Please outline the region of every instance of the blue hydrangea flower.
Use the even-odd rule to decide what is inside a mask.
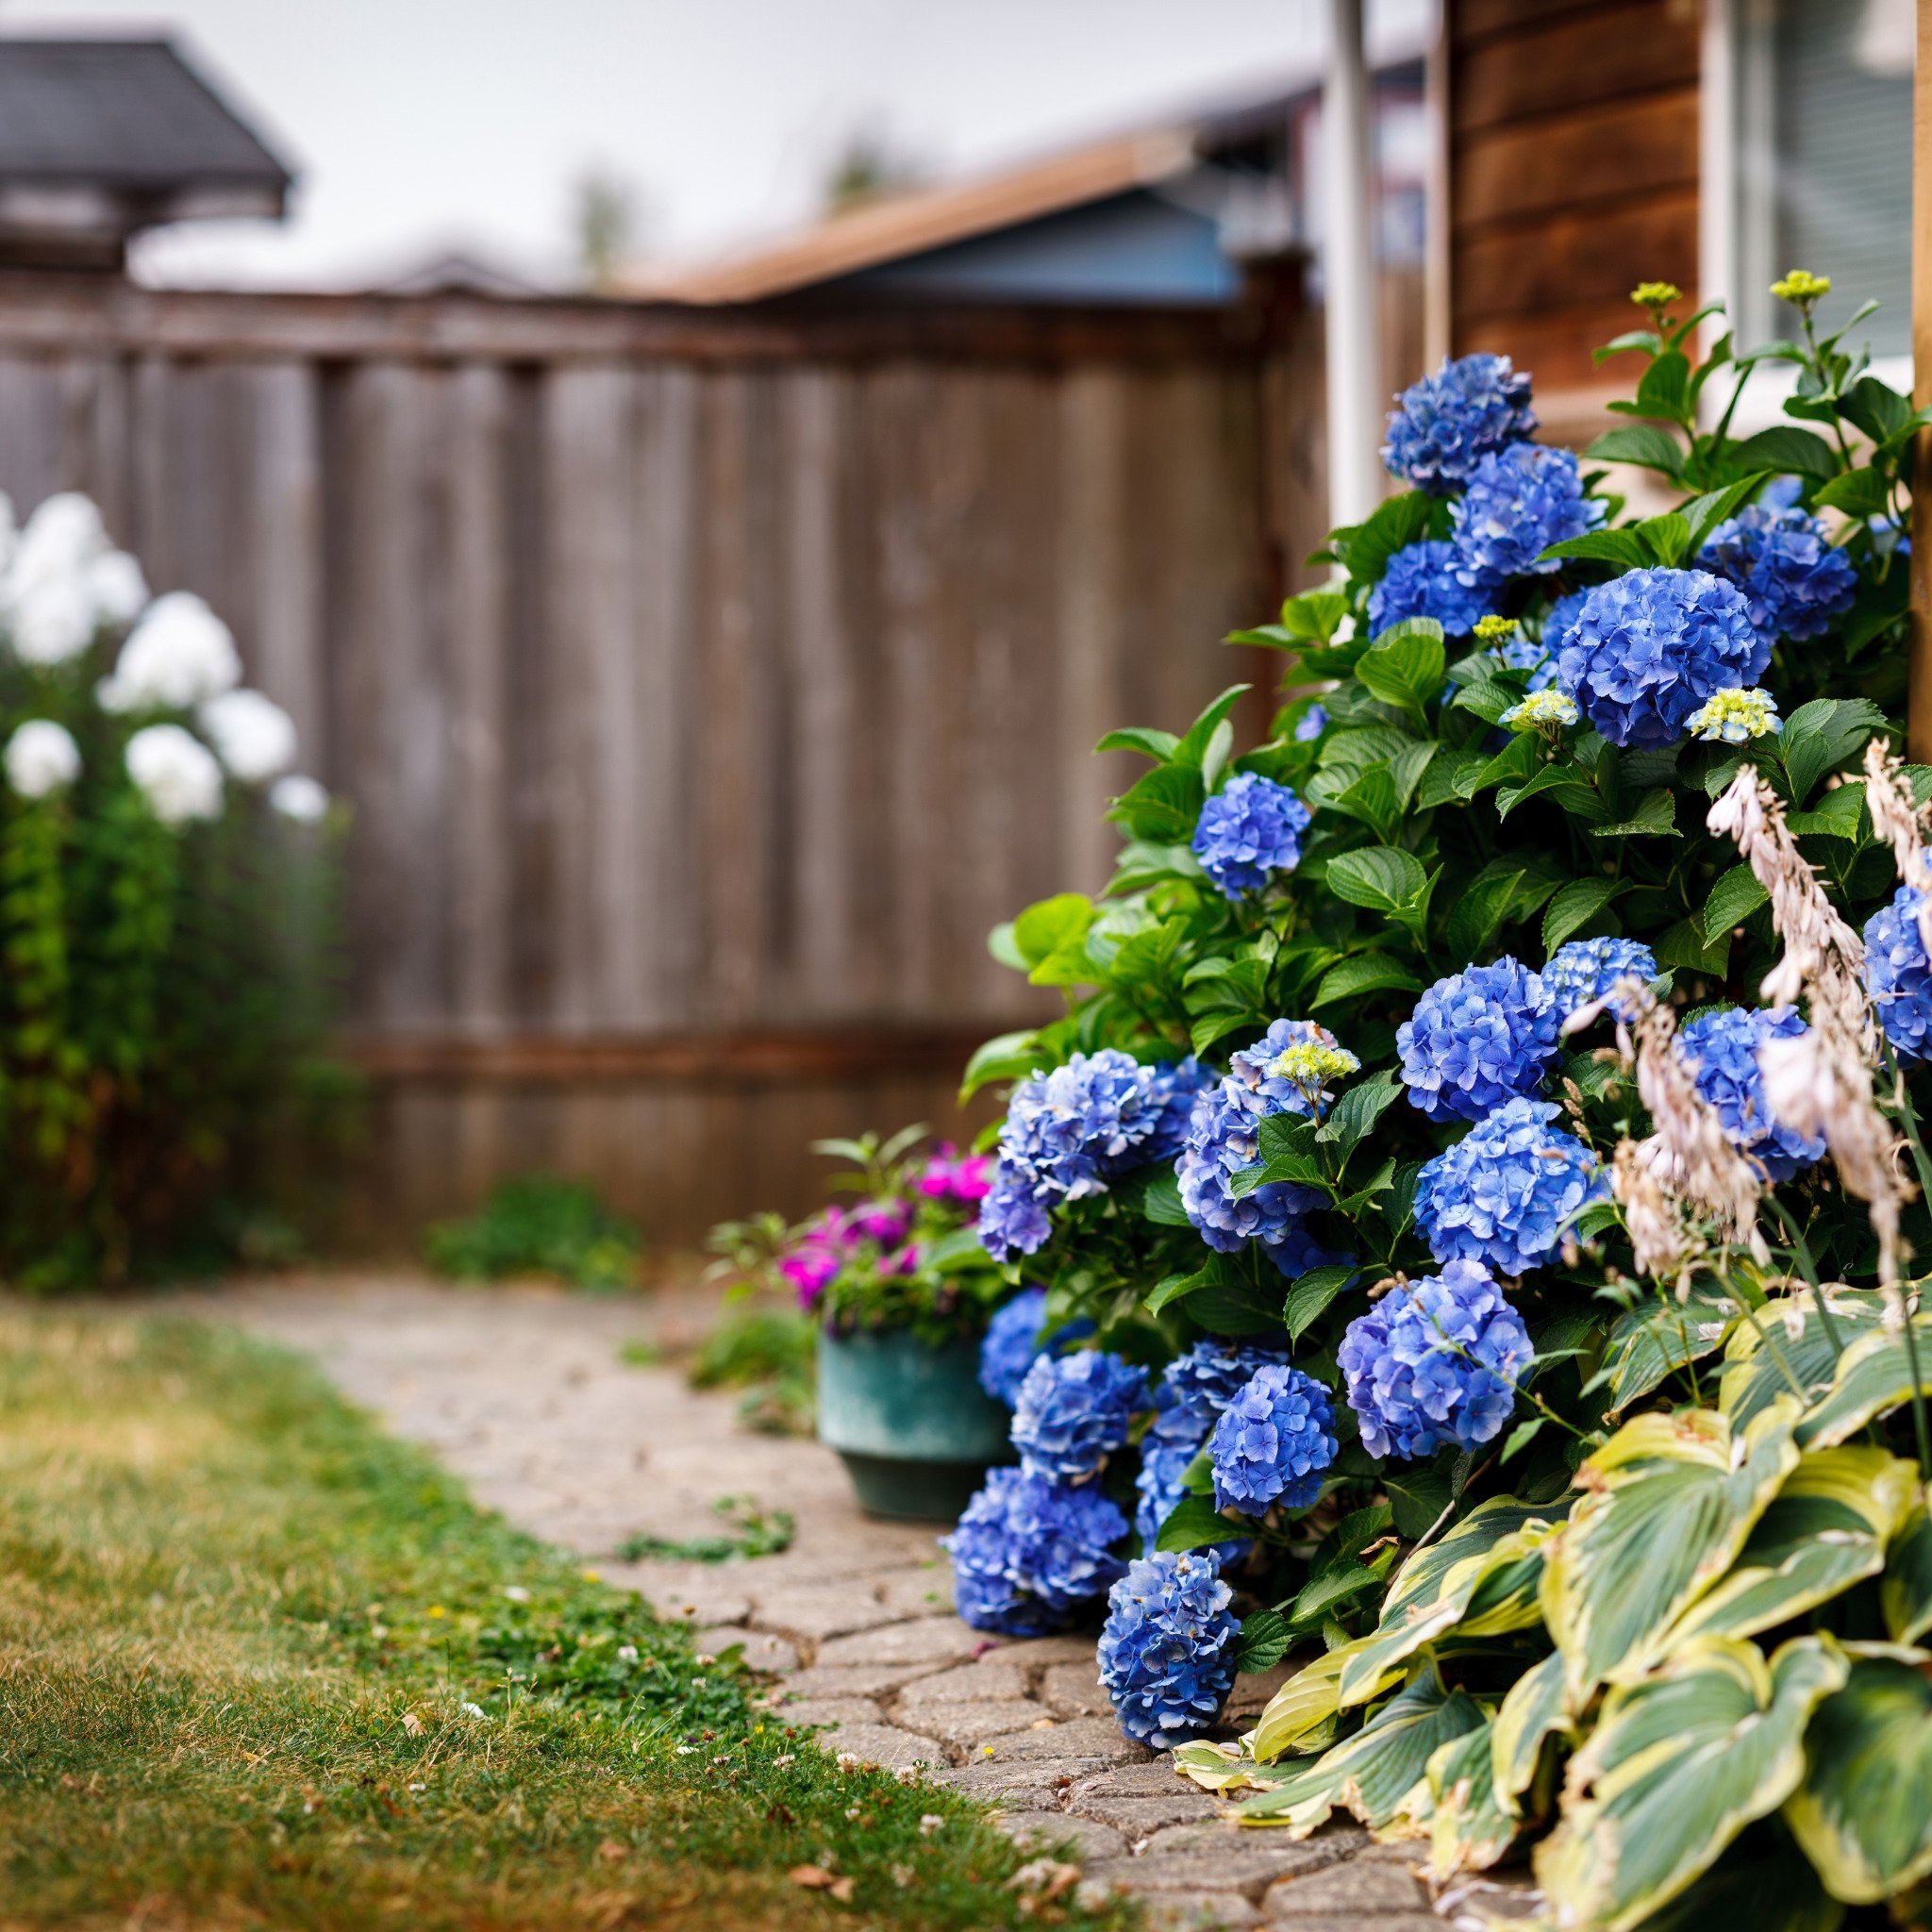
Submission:
[[[1206,1441],[1209,1424],[1176,1405],[1164,1384],[1157,1392],[1158,1415],[1140,1444],[1141,1463],[1136,1481],[1137,1503],[1133,1524],[1143,1555],[1153,1553],[1161,1527],[1185,1495],[1184,1478]],[[1223,1565],[1239,1561],[1252,1547],[1252,1539],[1232,1538],[1224,1542],[1205,1546],[1204,1552]]]
[[[1140,1150],[1141,1164],[1171,1163],[1185,1144],[1196,1097],[1219,1085],[1216,1074],[1191,1055],[1178,1063],[1161,1063],[1154,1069],[1154,1094],[1160,1108],[1158,1124]]]
[[[1447,1443],[1472,1451],[1500,1433],[1513,1410],[1515,1382],[1529,1364],[1534,1351],[1523,1322],[1482,1265],[1453,1259],[1440,1273],[1395,1291],[1349,1324],[1337,1356],[1350,1406],[1359,1418],[1363,1443],[1374,1457],[1424,1457]]]
[[[1061,1357],[1041,1357],[1028,1370],[1020,1386],[1010,1438],[1027,1472],[1060,1481],[1078,1481],[1096,1473],[1110,1454],[1127,1443],[1132,1415],[1149,1402],[1146,1373],[1108,1352],[1087,1348]]]
[[[1435,495],[1447,495],[1468,481],[1483,456],[1530,438],[1538,424],[1530,406],[1531,383],[1528,374],[1516,372],[1507,357],[1478,353],[1444,362],[1441,369],[1403,391],[1390,419],[1382,460],[1392,474]]]
[[[1932,1058],[1932,961],[1928,958],[1917,918],[1922,896],[1909,886],[1901,885],[1890,901],[1873,915],[1864,927],[1867,983],[1882,1030],[1899,1055],[1909,1059]]]
[[[941,1541],[952,1557],[958,1614],[972,1627],[1024,1638],[1063,1629],[1122,1574],[1124,1566],[1111,1550],[1128,1532],[1126,1518],[1095,1484],[1073,1488],[1010,1467],[991,1469],[952,1534]]]
[[[1588,1204],[1607,1198],[1607,1179],[1594,1155],[1574,1136],[1548,1125],[1561,1111],[1555,1104],[1517,1096],[1474,1125],[1463,1140],[1423,1166],[1413,1200],[1416,1224],[1438,1261],[1477,1261],[1505,1275],[1520,1275],[1548,1261],[1564,1229]]]
[[[1530,638],[1520,630],[1500,643],[1492,646],[1490,654],[1499,665],[1506,669],[1535,674],[1549,663],[1548,652],[1541,641]],[[1536,685],[1532,676],[1532,690],[1542,688]]]
[[[1606,505],[1584,494],[1576,458],[1566,449],[1522,442],[1482,458],[1453,512],[1456,575],[1466,584],[1490,583],[1511,576],[1554,573],[1562,567],[1557,560],[1539,560],[1548,546],[1584,534],[1603,522]]]
[[[1680,740],[1689,718],[1721,689],[1756,685],[1769,659],[1772,641],[1754,625],[1745,597],[1738,588],[1703,571],[1635,570],[1590,591],[1558,652],[1558,683],[1575,698],[1591,724],[1609,742],[1620,746],[1664,747]]]
[[[1539,975],[1507,956],[1488,966],[1473,967],[1437,982],[1420,997],[1410,1018],[1396,1029],[1401,1072],[1411,1103],[1432,1120],[1480,1119],[1511,1096],[1535,1092],[1557,1049],[1560,1019]]]
[[[1316,702],[1310,705],[1295,724],[1292,736],[1296,742],[1308,742],[1320,738],[1329,720],[1329,714],[1326,708]]]
[[[1718,1008],[1691,1019],[1678,1033],[1678,1051],[1694,1065],[1696,1088],[1701,1097],[1718,1112],[1727,1137],[1762,1167],[1771,1181],[1783,1181],[1824,1158],[1824,1141],[1804,1136],[1775,1119],[1766,1097],[1757,1055],[1768,1039],[1803,1037],[1809,1029],[1793,1008],[1766,1009]]]
[[[1208,1441],[1216,1507],[1259,1517],[1274,1503],[1291,1509],[1310,1507],[1321,1496],[1324,1472],[1338,1454],[1333,1409],[1326,1392],[1313,1378],[1283,1363],[1259,1369],[1227,1404]]]
[[[1259,1369],[1286,1364],[1287,1357],[1280,1351],[1211,1339],[1200,1341],[1167,1364],[1162,1376],[1162,1392],[1170,1397],[1176,1411],[1199,1425],[1198,1441]]]
[[[997,1260],[1036,1252],[1051,1232],[1046,1211],[1058,1204],[1104,1192],[1109,1181],[1151,1158],[1146,1148],[1160,1138],[1173,1091],[1158,1068],[1142,1066],[1124,1052],[1110,1048],[1072,1057],[1065,1065],[1020,1083],[1011,1095],[999,1138],[999,1158],[991,1189],[981,1205],[978,1227],[982,1243]]]
[[[1560,1023],[1583,1007],[1602,998],[1619,979],[1632,975],[1647,983],[1658,977],[1658,966],[1651,947],[1631,939],[1607,937],[1570,941],[1559,947],[1539,973],[1545,994],[1550,1000]]]
[[[1458,573],[1457,548],[1447,541],[1423,540],[1397,551],[1389,559],[1384,575],[1372,590],[1367,607],[1370,634],[1377,636],[1399,622],[1424,616],[1439,621],[1449,637],[1467,636],[1482,617],[1493,610],[1503,587],[1501,578],[1475,572]]]
[[[1736,585],[1743,592],[1753,624],[1766,639],[1806,640],[1821,635],[1850,609],[1857,592],[1857,572],[1843,551],[1832,545],[1825,525],[1805,510],[1759,504],[1747,507],[1713,530],[1697,558],[1703,569]]]
[[[1226,1610],[1233,1592],[1220,1578],[1216,1565],[1197,1552],[1159,1554],[1135,1561],[1108,1593],[1108,1613],[1097,1649],[1101,1676],[1125,1737],[1159,1751],[1201,1736],[1211,1726],[1235,1680],[1240,1624]]]
[[[1265,889],[1274,874],[1292,871],[1300,860],[1300,836],[1307,828],[1311,814],[1291,788],[1255,773],[1238,773],[1202,806],[1191,847],[1211,882],[1231,901]]]
[[[1093,1323],[1083,1318],[1064,1324],[1049,1335],[1042,1335],[1047,1291],[1035,1286],[1024,1290],[993,1313],[981,1344],[978,1379],[987,1394],[1008,1407],[1013,1407],[1027,1371],[1041,1355],[1062,1353],[1074,1341],[1093,1334]]]
[[[1541,622],[1541,642],[1552,666],[1590,593],[1588,588],[1573,591],[1557,599],[1546,611]]]

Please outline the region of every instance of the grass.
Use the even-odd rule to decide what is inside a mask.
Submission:
[[[751,1709],[734,1659],[699,1665],[679,1630],[469,1503],[459,1485],[353,1411],[298,1360],[232,1334],[179,1323],[0,1315],[0,1927],[727,1927],[1120,1925],[1009,1888],[1021,1857],[963,1800],[876,1772],[841,1773],[810,1740]]]
[[[808,1318],[792,1308],[745,1306],[737,1294],[728,1297],[720,1321],[699,1349],[688,1372],[691,1384],[697,1389],[736,1388],[743,1391],[739,1406],[741,1421],[763,1433],[811,1435],[815,1406],[814,1369],[816,1327]]]

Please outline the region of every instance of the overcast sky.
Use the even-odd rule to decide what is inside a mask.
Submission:
[[[180,0],[146,12],[124,0],[0,0],[0,26],[11,31],[176,25],[208,72],[300,170],[295,216],[285,227],[185,225],[149,242],[142,272],[160,279],[328,286],[386,277],[443,245],[465,244],[526,272],[558,275],[571,261],[573,184],[593,167],[631,185],[651,212],[647,231],[656,257],[687,259],[786,229],[812,212],[829,164],[855,126],[872,127],[939,173],[970,170],[1039,152],[1191,102],[1244,93],[1321,55],[1321,0]],[[1412,27],[1427,0],[1388,0],[1372,13],[1374,37]]]

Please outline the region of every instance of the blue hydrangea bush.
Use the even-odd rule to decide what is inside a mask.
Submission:
[[[1821,316],[1829,284],[1793,273],[1791,337],[1748,358],[1665,284],[1636,291],[1644,322],[1605,352],[1638,376],[1622,422],[1577,457],[1537,441],[1529,375],[1493,355],[1455,360],[1398,397],[1383,453],[1397,490],[1313,559],[1335,575],[1233,642],[1286,655],[1285,696],[1258,744],[1238,738],[1239,684],[1181,732],[1140,726],[1102,741],[1150,761],[1111,810],[1124,842],[1107,890],[1041,901],[991,936],[995,956],[1066,997],[1064,1017],[982,1048],[966,1083],[1010,1090],[981,1236],[1013,1278],[1041,1286],[1015,1397],[1019,1470],[997,1473],[953,1539],[961,1615],[989,1630],[1098,1627],[1098,1667],[1125,1733],[1297,1834],[1345,1807],[1381,1833],[1430,1833],[1441,1881],[1533,1844],[1555,1924],[1730,1923],[1754,1872],[1778,1924],[1823,1924],[1932,1880],[1932,1802],[1906,1738],[1932,1734],[1932,1537],[1924,1504],[1932,1318],[1912,1312],[1909,1256],[1932,1254],[1919,1086],[1932,1050],[1932,772],[1901,764],[1912,409]],[[1641,1742],[1689,1734],[1664,1715],[1676,1696],[1715,1730],[1645,1760],[1646,1797],[1627,1807],[1601,1781]],[[1299,1667],[1252,1732],[1217,1728],[1236,1670]],[[1731,429],[1742,383],[1763,363],[1786,365],[1786,421],[1745,437]],[[1733,1789],[1714,1768],[1774,1730],[1780,1769]],[[1614,477],[1646,466],[1673,507],[1635,515]],[[1045,1338],[1074,1321],[1091,1324],[1071,1352]]]

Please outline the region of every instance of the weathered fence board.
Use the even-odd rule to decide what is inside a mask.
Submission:
[[[58,487],[89,490],[159,589],[197,589],[232,623],[254,678],[295,713],[314,773],[349,800],[350,1035],[382,1093],[370,1224],[397,1228],[468,1200],[495,1174],[555,1166],[591,1174],[671,1240],[759,1203],[804,1204],[812,1136],[942,1113],[970,1040],[1053,1010],[987,956],[985,930],[1036,896],[1106,876],[1112,841],[1098,815],[1136,761],[1085,754],[1117,722],[1182,723],[1220,686],[1258,668],[1213,641],[1261,613],[1306,529],[1284,527],[1281,508],[1317,398],[1248,324],[1164,315],[707,313],[600,305],[154,294],[107,283],[0,276],[0,483],[23,511]]]

